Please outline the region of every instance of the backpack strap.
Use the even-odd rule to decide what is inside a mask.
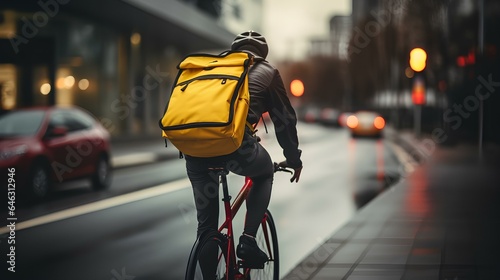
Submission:
[[[266,123],[264,118],[261,114],[261,119],[263,123],[266,133],[267,135],[268,133],[268,131]]]
[[[246,122],[247,129],[248,127],[253,135],[256,131],[255,128],[250,122],[246,121]]]

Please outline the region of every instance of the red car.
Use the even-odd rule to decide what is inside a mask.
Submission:
[[[0,115],[0,170],[5,173],[9,170],[9,176],[15,179],[16,194],[27,193],[36,198],[42,198],[48,193],[52,184],[84,177],[90,177],[94,190],[103,189],[110,185],[111,175],[109,133],[92,115],[82,109],[75,107],[59,107],[53,106],[14,110]]]

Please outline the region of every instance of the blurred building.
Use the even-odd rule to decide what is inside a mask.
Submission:
[[[370,14],[370,12],[376,11],[380,5],[379,1],[380,2],[385,0],[352,0],[352,18],[353,26],[355,26],[367,18]]]
[[[254,0],[250,1],[246,0],[222,0],[221,5],[221,13],[219,19],[220,23],[233,33],[237,34],[247,30],[254,30],[262,33],[263,11],[263,0]]]
[[[330,20],[330,30],[328,38],[319,38],[311,40],[310,56],[327,56],[337,58],[344,60],[347,59],[348,53],[348,46],[352,31],[352,16],[347,16],[335,15]]]
[[[53,105],[76,105],[86,109],[98,117],[113,135],[159,135],[158,121],[163,112],[171,85],[176,73],[176,65],[185,54],[196,51],[217,52],[227,48],[238,31],[230,31],[224,26],[228,24],[234,25],[249,18],[242,13],[240,1],[202,0],[43,0],[37,1],[19,0],[15,1],[1,1],[0,6],[0,75],[1,109],[7,110],[28,106]],[[251,1],[254,10],[258,10],[261,1]],[[231,17],[227,16],[228,7],[232,8]]]

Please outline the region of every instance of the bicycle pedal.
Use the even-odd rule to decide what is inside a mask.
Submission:
[[[242,260],[239,260],[238,263],[238,267],[241,268],[259,269],[263,269],[265,265],[266,262],[262,263],[250,262]]]

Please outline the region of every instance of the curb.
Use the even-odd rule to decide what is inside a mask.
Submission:
[[[386,138],[394,144],[398,146],[406,153],[408,158],[402,161],[403,164],[408,163],[408,161],[412,161],[416,164],[419,165],[426,161],[423,155],[423,154],[416,143],[413,142],[417,139],[408,139],[414,136],[410,133],[406,133],[407,137],[403,137],[401,132],[398,132],[395,128],[388,127],[385,134]]]
[[[113,157],[111,163],[114,169],[122,168],[132,166],[144,164],[153,163],[157,161],[157,156],[153,153],[143,152],[145,153],[132,153],[120,156]]]

